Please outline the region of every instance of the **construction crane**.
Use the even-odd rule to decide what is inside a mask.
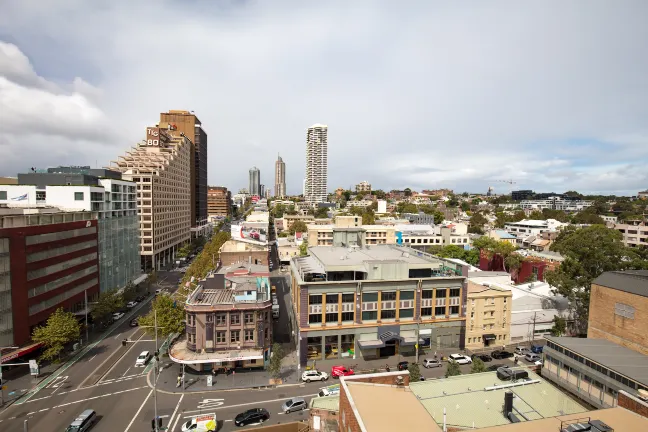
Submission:
[[[498,182],[505,183],[509,184],[509,194],[512,195],[512,191],[514,183],[515,184],[517,184],[517,182],[511,179],[509,180],[495,180],[495,182]]]

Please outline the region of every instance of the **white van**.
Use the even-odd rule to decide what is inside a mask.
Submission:
[[[213,414],[202,414],[198,416],[192,418],[188,421],[181,425],[181,432],[215,432],[217,428],[216,414],[212,413]]]
[[[336,385],[333,385],[321,388],[318,394],[319,397],[332,396],[339,395],[340,391],[340,385],[338,384],[334,384]]]

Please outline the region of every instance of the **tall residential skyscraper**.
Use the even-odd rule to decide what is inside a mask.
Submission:
[[[274,192],[276,197],[282,198],[286,196],[285,170],[285,164],[280,156],[278,156],[278,159],[275,164],[275,188]]]
[[[249,187],[248,191],[250,195],[255,195],[260,196],[260,170],[256,167],[254,167],[249,170]]]
[[[209,232],[208,222],[207,199],[207,134],[196,115],[191,112],[184,110],[169,110],[169,112],[160,114],[160,127],[164,129],[169,129],[183,133],[192,143],[190,166],[191,164],[191,235],[194,237],[205,235]]]
[[[308,128],[306,144],[306,162],[305,199],[307,203],[314,204],[327,201],[327,168],[328,167],[327,156],[328,152],[327,139],[328,125],[316,124]]]

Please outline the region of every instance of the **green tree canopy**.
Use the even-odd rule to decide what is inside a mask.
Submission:
[[[307,226],[305,222],[301,220],[296,220],[291,226],[289,230],[290,234],[293,235],[297,232],[301,232],[302,233],[307,232]]]
[[[191,286],[187,289],[186,284],[193,277],[199,280],[205,277],[209,271],[213,269],[219,259],[220,250],[224,243],[229,240],[231,236],[229,232],[219,232],[213,236],[198,256],[193,261],[189,267],[182,280],[182,285],[178,292],[181,295],[186,297],[195,287]]]
[[[272,347],[272,352],[268,368],[270,375],[276,380],[280,378],[281,376],[282,365],[285,354],[282,345],[278,343],[274,343]]]
[[[307,256],[308,254],[308,242],[307,240],[303,240],[302,244],[299,247],[300,256]]]
[[[41,357],[43,360],[58,360],[61,352],[67,344],[80,338],[80,326],[75,316],[71,312],[66,312],[61,307],[48,318],[46,325],[37,327],[33,330],[32,339],[35,342],[42,343],[46,348]]]
[[[100,320],[119,310],[125,306],[124,296],[121,292],[120,294],[116,288],[111,290],[100,293],[96,304],[94,304],[90,313],[93,319]]]
[[[185,314],[183,306],[183,302],[177,300],[169,295],[158,295],[152,302],[152,307],[148,314],[139,318],[139,326],[145,327],[145,331],[151,335],[155,335],[155,313],[157,313],[158,338],[164,338],[171,334],[184,332],[185,326],[183,322],[185,318]]]
[[[586,210],[577,213],[572,217],[572,222],[576,224],[596,224],[605,225],[605,222],[599,215],[595,214],[593,210],[590,211]]]
[[[457,376],[462,374],[462,373],[459,366],[456,362],[450,362],[447,367],[445,375],[446,378],[453,376]]]
[[[373,211],[368,210],[370,211],[365,211],[362,215],[362,224],[365,225],[374,225],[375,223],[375,217]]]
[[[410,382],[416,382],[420,381],[421,375],[420,368],[418,364],[416,363],[411,363],[408,365],[408,369],[410,376]]]
[[[324,207],[318,207],[314,214],[315,217],[318,218],[327,218],[328,216],[328,208]]]
[[[560,233],[550,249],[561,254],[565,259],[558,268],[545,274],[545,280],[556,289],[558,293],[568,299],[574,322],[576,333],[585,334],[587,327],[590,291],[593,280],[606,271],[610,271],[647,268],[648,264],[637,252],[625,246],[622,242],[622,234],[615,230],[609,229],[602,225],[593,225],[588,227],[580,228],[573,226],[567,226]]]
[[[471,368],[471,373],[480,373],[488,371],[483,361],[478,357],[475,357],[471,360],[473,360]]]
[[[551,329],[551,332],[552,336],[559,337],[565,334],[566,332],[567,323],[565,318],[556,315],[553,319],[553,325]]]

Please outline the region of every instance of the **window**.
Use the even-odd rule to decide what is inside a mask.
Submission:
[[[362,320],[364,321],[377,320],[377,311],[363,311],[362,314]]]
[[[7,191],[0,191],[0,200],[7,200]]]
[[[267,339],[268,339],[269,334],[269,330],[270,329],[266,328],[264,330],[264,338]]]
[[[399,318],[402,319],[413,318],[413,309],[400,309],[399,312]]]
[[[382,310],[381,313],[381,319],[395,319],[396,315],[396,310],[394,309],[390,309],[392,310]]]
[[[446,289],[437,289],[436,292],[436,298],[445,298],[446,296]]]
[[[352,294],[342,294],[342,302],[345,303],[353,303],[354,301],[354,294],[350,293]]]
[[[450,314],[453,315],[458,315],[459,313],[459,306],[450,306]]]
[[[363,293],[362,296],[362,301],[365,302],[376,302],[378,299],[378,293]]]
[[[440,307],[435,307],[435,316],[439,317],[441,316],[445,316],[446,310],[445,306],[438,306]]]
[[[381,301],[395,301],[396,299],[396,292],[382,292],[381,299]]]
[[[307,355],[308,359],[322,359],[322,339],[321,335],[316,337],[307,337]]]
[[[212,323],[214,320],[214,315],[212,314],[207,314],[206,317],[206,322],[208,323]]]
[[[74,192],[74,197],[75,201],[83,201],[84,199],[84,192]]]
[[[217,314],[216,317],[216,325],[225,325],[226,323],[226,314]]]
[[[351,323],[354,319],[354,312],[342,312],[342,321],[351,321]]]
[[[309,295],[309,305],[323,304],[322,303],[322,295]]]
[[[316,313],[318,314],[309,314],[309,324],[323,323],[322,322],[322,314],[320,313]]]
[[[230,331],[230,341],[231,343],[235,343],[240,341],[240,331],[238,330],[232,330],[234,331]]]
[[[450,297],[459,297],[460,295],[460,289],[450,289]]]
[[[634,319],[635,312],[635,308],[629,305],[621,303],[615,303],[615,315],[616,315],[629,319]]]
[[[230,324],[232,325],[236,325],[240,324],[240,314],[238,313],[234,313],[230,315]]]
[[[245,318],[244,316],[245,322],[244,320],[245,324],[252,324],[254,321],[254,313],[245,313]]]
[[[432,314],[432,308],[430,307],[426,308],[422,308],[421,311],[421,315],[424,316],[431,316]]]
[[[244,333],[244,341],[254,341],[254,330],[245,330]]]
[[[425,299],[432,299],[433,297],[433,290],[423,290],[422,293],[422,298]]]
[[[414,298],[414,291],[401,291],[400,294],[400,300],[413,300]]]
[[[338,322],[338,313],[336,312],[334,313],[326,313],[326,323],[331,323],[333,324]]]
[[[339,300],[339,298],[338,294],[327,294],[326,297],[326,303],[329,304],[337,304]]]
[[[226,332],[222,331],[218,331],[217,333],[216,331],[216,342],[219,343],[225,343],[226,341]]]

